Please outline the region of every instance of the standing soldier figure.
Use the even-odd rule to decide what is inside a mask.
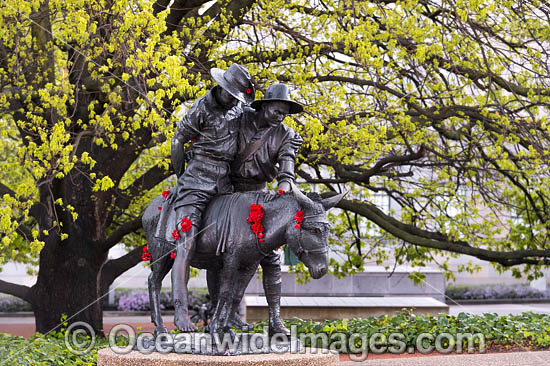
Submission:
[[[161,212],[156,234],[161,239],[177,243],[176,256],[172,271],[173,296],[175,309],[174,322],[179,331],[188,332],[197,330],[188,317],[188,295],[187,284],[189,277],[189,260],[195,248],[195,242],[201,223],[201,217],[206,205],[214,195],[221,193],[231,193],[233,190],[230,179],[230,164],[237,151],[237,145],[239,122],[238,118],[242,113],[239,102],[248,104],[254,100],[255,93],[249,72],[242,65],[234,64],[225,71],[215,68],[211,69],[211,75],[218,85],[196,101],[177,126],[177,130],[172,140],[172,163],[178,177],[176,189],[171,195],[169,205],[172,209]],[[185,152],[183,144],[192,140],[190,151]],[[189,161],[184,172],[184,160]]]
[[[302,113],[303,108],[300,104],[292,100],[287,86],[282,84],[274,84],[268,88],[264,98],[253,102],[251,108],[245,107],[240,121],[239,138],[239,150],[236,157],[231,166],[231,179],[236,191],[267,191],[265,183],[277,178],[278,184],[278,191],[283,194],[291,190],[291,184],[295,179],[295,168],[296,152],[303,142],[300,136],[282,122],[288,114]],[[269,309],[269,334],[283,333],[290,336],[290,331],[281,323],[280,315],[281,273],[280,256],[273,250],[261,262],[263,273],[263,285]],[[247,325],[235,315],[232,321],[233,326],[241,328]]]

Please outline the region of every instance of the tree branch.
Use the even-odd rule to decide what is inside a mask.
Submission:
[[[173,174],[172,170],[166,170],[163,168],[158,166],[154,166],[144,173],[139,177],[135,179],[133,183],[121,192],[118,195],[113,205],[115,209],[109,213],[109,220],[112,217],[128,208],[133,198],[137,196],[141,193],[150,189],[151,189]]]
[[[5,293],[17,297],[26,301],[30,303],[30,298],[29,294],[30,290],[30,287],[16,284],[0,280],[0,293]]]
[[[167,29],[165,33],[169,34],[176,30],[180,29],[180,23],[184,16],[185,16],[192,11],[199,8],[209,0],[176,0],[169,6],[170,12],[166,19],[166,23]],[[155,13],[164,10],[169,5],[169,1],[163,0],[157,2],[154,7]]]
[[[16,196],[14,191],[7,186],[0,182],[0,196],[3,196],[4,194],[8,194],[13,197],[15,198]]]
[[[155,165],[140,176],[134,180],[134,182],[123,191],[124,196],[131,198],[135,196],[144,191],[151,189],[174,173],[172,170],[167,170],[157,165]]]
[[[388,167],[392,165],[398,165],[403,166],[415,160],[421,159],[425,155],[425,151],[422,145],[419,150],[408,155],[390,155],[380,159],[372,168],[366,169],[362,169],[362,174],[355,173],[347,169],[347,167],[339,163],[328,164],[333,167],[338,177],[343,178],[356,183],[369,183],[369,179],[373,176],[383,174]]]
[[[128,270],[133,267],[141,261],[141,257],[143,249],[143,245],[132,250],[126,254],[119,258],[110,260],[105,263],[102,268],[100,278],[100,295],[105,294],[108,290],[109,287],[115,279]]]
[[[454,64],[451,60],[448,60],[441,57],[435,57],[440,63],[443,69],[456,74],[465,76],[472,80],[485,79],[489,79],[503,89],[509,92],[529,98],[530,94],[546,96],[550,96],[550,88],[530,88],[515,84],[491,72],[485,72],[468,68],[464,66]]]
[[[473,247],[466,242],[449,240],[447,236],[441,233],[431,232],[417,228],[412,225],[402,223],[390,216],[385,214],[375,206],[371,204],[354,200],[341,200],[337,207],[346,210],[355,212],[367,218],[392,235],[409,243],[423,247],[435,249],[473,256],[480,259],[498,263],[504,266],[511,266],[519,264],[550,264],[550,250],[519,250],[506,252],[502,252]]]
[[[117,244],[121,241],[123,237],[130,233],[134,232],[138,230],[142,227],[142,218],[141,216],[120,226],[113,234],[103,242],[100,246],[103,251],[107,251],[108,250]]]
[[[224,13],[227,22],[227,26],[222,26],[217,28],[211,27],[206,31],[204,35],[206,39],[214,41],[219,39],[223,39],[237,26],[242,23],[243,19],[255,2],[255,0],[232,0],[228,1],[218,1],[211,6],[202,16],[209,16],[212,20]],[[201,44],[197,44],[196,47],[200,47],[201,51],[197,58],[199,66],[208,63],[208,49]]]

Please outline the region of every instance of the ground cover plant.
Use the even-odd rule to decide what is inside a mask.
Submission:
[[[487,352],[511,350],[535,350],[550,347],[550,315],[527,312],[519,315],[499,316],[495,314],[473,315],[462,313],[456,316],[442,314],[438,316],[415,315],[408,311],[403,311],[395,315],[319,322],[295,318],[284,323],[290,328],[296,326],[298,334],[326,334],[331,342],[328,346],[342,353],[349,353],[348,347],[338,343],[340,338],[333,336],[338,333],[344,334],[348,337],[355,333],[365,334],[369,337],[376,333],[381,333],[387,337],[393,333],[400,333],[404,335],[403,341],[407,348],[415,346],[417,337],[424,332],[436,336],[443,333],[454,335],[461,333],[482,333],[485,337]],[[109,346],[106,338],[98,339],[89,353],[81,355],[74,354],[66,346],[64,332],[53,332],[47,336],[38,335],[27,339],[7,334],[0,333],[0,366],[5,360],[9,360],[9,365],[84,365],[95,366],[98,350]],[[256,322],[254,332],[262,332],[267,322]],[[125,345],[127,341],[124,337],[119,337],[118,344]],[[361,338],[357,338],[356,349],[367,345],[361,344]],[[305,346],[312,346],[306,339]],[[475,348],[479,351],[479,344],[475,343]]]
[[[550,316],[528,312],[519,315],[501,316],[493,314],[476,315],[461,313],[456,316],[444,314],[438,316],[422,315],[415,315],[408,311],[404,311],[396,315],[353,319],[336,320],[320,322],[299,319],[295,319],[285,322],[287,327],[297,326],[297,334],[310,333],[326,333],[330,336],[336,333],[342,333],[349,337],[354,333],[367,334],[369,339],[374,333],[383,333],[387,339],[391,333],[399,333],[404,335],[405,349],[415,347],[417,337],[424,332],[436,336],[445,332],[452,335],[469,333],[474,334],[480,333],[484,335],[487,351],[504,349],[523,350],[539,349],[550,346]],[[260,332],[266,324],[258,321],[255,325],[255,331]],[[332,346],[341,353],[345,353],[346,349],[339,349],[337,344]],[[356,347],[362,347],[361,340],[357,339]],[[334,343],[339,341],[337,337],[333,337]],[[316,346],[309,343],[305,346]],[[477,349],[479,344],[475,341]]]
[[[102,348],[107,347],[108,343],[106,339],[101,339],[89,353],[85,354],[74,354],[65,344],[63,332],[53,332],[47,336],[38,335],[28,338],[20,337],[9,334],[0,333],[0,365],[38,366],[39,365],[74,366],[93,366],[97,365],[97,351]]]

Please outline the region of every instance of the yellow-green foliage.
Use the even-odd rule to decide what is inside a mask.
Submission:
[[[148,201],[171,183],[136,190],[136,178],[156,167],[168,176],[170,141],[177,117],[212,85],[208,73],[209,67],[226,67],[235,61],[246,65],[257,83],[259,98],[270,83],[285,82],[291,86],[294,98],[305,104],[305,113],[284,121],[302,134],[306,143],[300,152],[301,178],[319,185],[321,192],[338,185],[360,204],[373,203],[377,193],[387,192],[399,203],[386,213],[404,224],[444,236],[448,244],[463,241],[473,246],[502,251],[545,248],[548,240],[548,158],[550,150],[547,108],[550,94],[547,53],[550,29],[544,15],[550,11],[540,2],[486,1],[328,1],[282,0],[236,1],[225,0],[189,10],[174,30],[167,22],[171,9],[154,13],[154,0],[92,0],[60,1],[5,0],[0,6],[0,134],[1,182],[12,190],[3,196],[0,212],[1,248],[6,260],[20,235],[16,231],[20,224],[29,224],[37,234],[27,238],[36,252],[47,235],[63,235],[67,230],[53,218],[51,227],[39,227],[28,215],[33,203],[46,200],[52,181],[69,182],[75,170],[87,175],[92,191],[102,199],[113,199],[128,193],[132,202],[103,230],[110,233],[130,217],[139,216]],[[408,240],[363,218],[359,208],[350,212],[333,211],[334,231],[331,240],[348,262],[334,265],[336,274],[362,269],[365,258],[381,263],[391,257],[421,266],[444,252],[402,244]],[[131,153],[136,155],[123,176],[113,176],[97,159],[111,153],[113,165],[129,151],[125,147],[146,137],[148,141]],[[75,221],[83,214],[68,197],[55,204]],[[142,245],[143,239],[135,236],[125,241]],[[449,270],[444,258],[441,268]]]

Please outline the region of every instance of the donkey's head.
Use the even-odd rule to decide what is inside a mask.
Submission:
[[[329,224],[326,213],[327,210],[333,207],[341,200],[345,193],[323,200],[313,200],[305,195],[294,185],[292,185],[293,192],[300,209],[295,218],[295,225],[289,225],[286,234],[287,240],[291,249],[300,260],[307,266],[312,277],[316,279],[321,277],[327,273],[328,267],[328,246]]]

